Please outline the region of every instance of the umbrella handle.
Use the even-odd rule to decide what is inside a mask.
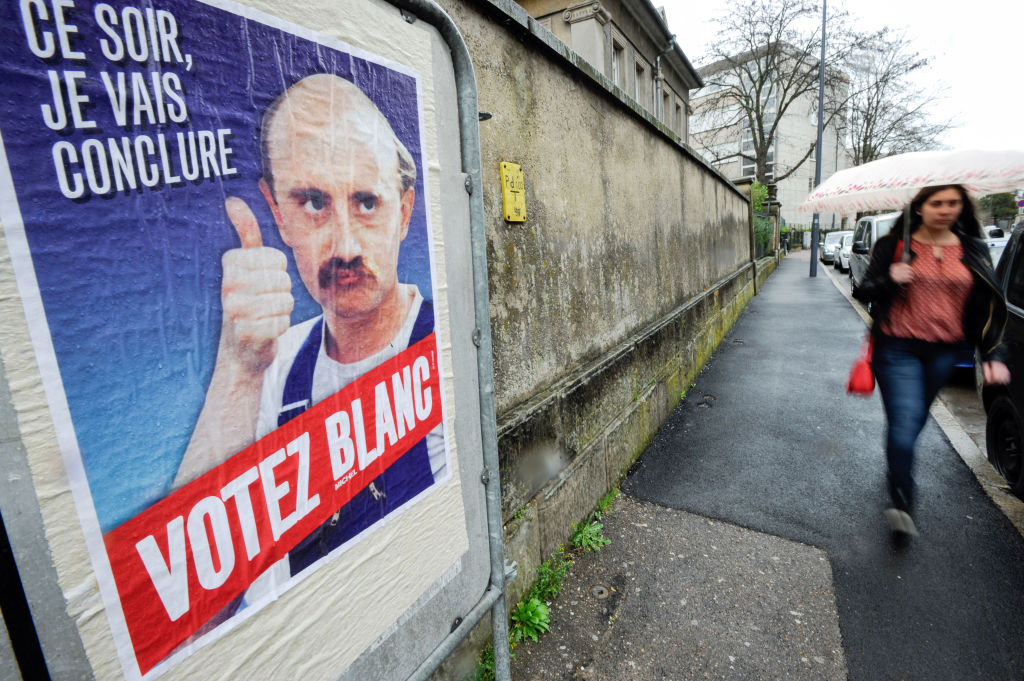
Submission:
[[[910,226],[910,203],[905,205],[903,212],[903,231],[902,252],[900,258],[901,262],[909,264],[911,260],[910,241],[911,241]]]

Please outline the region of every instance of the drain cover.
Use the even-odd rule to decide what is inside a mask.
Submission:
[[[602,585],[595,585],[591,587],[591,592],[594,597],[598,599],[605,599],[609,596],[610,592],[608,588]]]

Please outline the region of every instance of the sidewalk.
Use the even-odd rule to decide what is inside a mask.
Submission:
[[[605,517],[605,533],[613,544],[576,562],[551,613],[551,631],[539,644],[521,643],[514,652],[513,679],[744,679],[901,679],[942,680],[1021,678],[1024,673],[1024,539],[989,499],[939,427],[931,420],[919,441],[920,538],[904,549],[891,543],[884,519],[884,420],[878,395],[863,401],[844,395],[845,375],[862,339],[864,324],[823,271],[809,279],[809,255],[805,250],[788,256],[741,316],[682,403],[676,408],[622,485],[623,493]]]
[[[599,553],[587,553],[574,564],[557,601],[551,605],[551,631],[537,644],[526,642],[515,648],[511,677],[516,681],[583,679],[598,681],[713,679],[757,680],[792,679],[839,681],[847,679],[829,563],[824,551],[714,520],[621,496],[604,519],[604,535],[613,541]]]

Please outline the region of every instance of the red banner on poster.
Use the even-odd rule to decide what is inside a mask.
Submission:
[[[131,639],[142,674],[147,672],[241,594],[256,578],[304,539],[442,422],[442,409],[435,338],[433,334],[391,359],[107,534],[104,539]]]

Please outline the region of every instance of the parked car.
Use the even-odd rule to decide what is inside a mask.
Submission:
[[[843,237],[836,251],[834,262],[834,266],[842,272],[846,273],[849,269],[850,256],[854,237],[852,231]]]
[[[995,268],[997,266],[1003,252],[1009,239],[1007,236],[1002,238],[990,238],[984,239],[989,248],[989,253]]]
[[[975,369],[976,383],[987,415],[986,432],[986,446],[988,458],[1018,496],[1024,497],[1024,410],[1024,230],[1018,230],[1009,238],[996,269],[996,277],[1006,297],[1009,312],[1004,337],[1009,349],[1008,365],[1012,379],[1008,386],[983,385],[981,363]]]
[[[821,261],[826,264],[832,264],[834,260],[836,248],[840,245],[843,236],[853,233],[850,231],[833,231],[825,234],[820,248],[819,257]]]
[[[877,240],[890,232],[901,212],[896,212],[864,217],[858,220],[854,230],[849,267],[851,282],[854,287],[858,286],[862,280],[869,264],[871,248]]]

